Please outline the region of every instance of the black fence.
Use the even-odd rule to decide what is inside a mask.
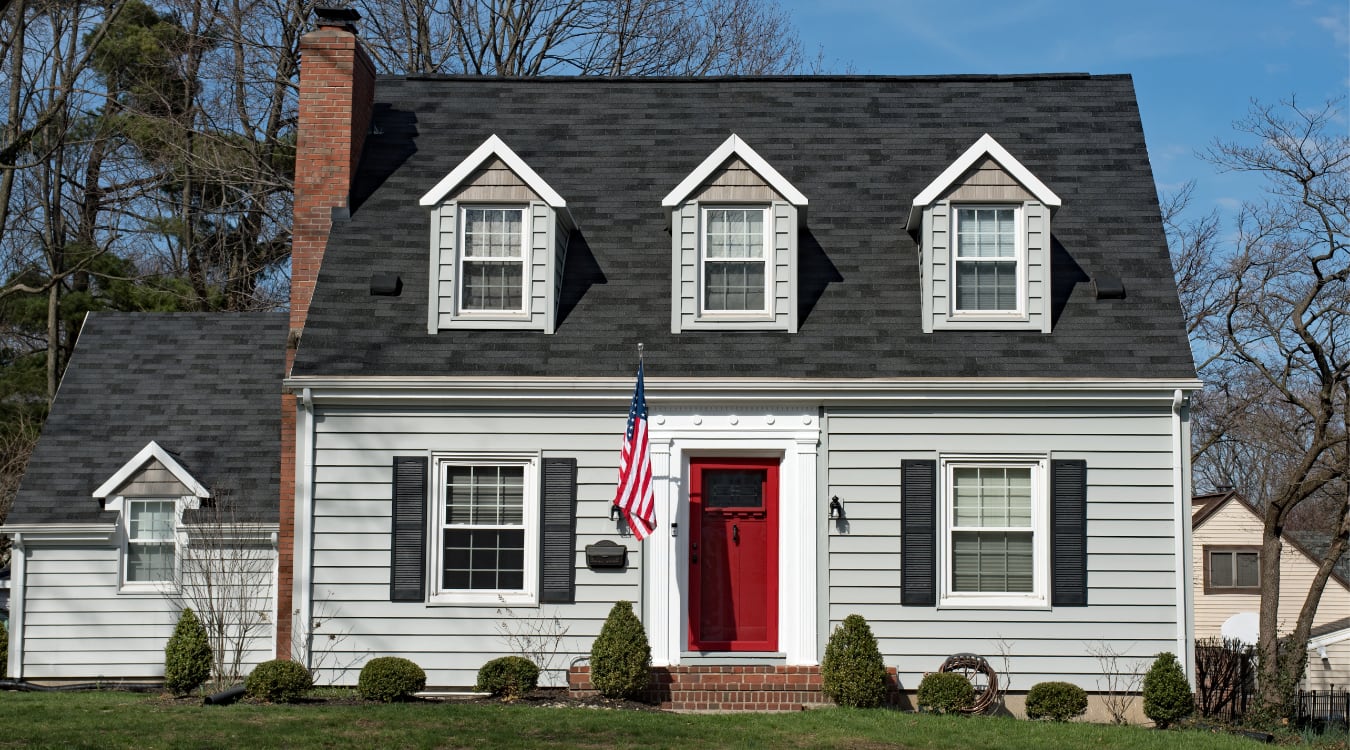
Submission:
[[[1298,720],[1300,724],[1327,725],[1337,724],[1350,727],[1350,692],[1344,689],[1336,690],[1334,684],[1330,690],[1298,691]]]

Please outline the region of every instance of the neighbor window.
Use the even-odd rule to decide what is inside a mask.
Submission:
[[[175,537],[176,501],[171,499],[163,500],[141,500],[131,499],[127,501],[125,518],[127,542],[125,568],[125,583],[131,584],[168,582],[174,580],[175,566]]]
[[[954,314],[1007,314],[1021,312],[1022,287],[1018,238],[1019,209],[1012,206],[987,206],[977,207],[957,206],[956,211],[956,233],[954,259]]]
[[[1045,503],[1041,495],[1041,462],[979,462],[962,460],[946,462],[944,498],[946,584],[944,588],[944,604],[977,603],[986,599],[1009,600],[1043,603],[1047,542],[1043,518]]]
[[[1206,591],[1212,593],[1258,593],[1260,586],[1259,549],[1254,547],[1224,548],[1205,547],[1206,564],[1205,577]]]
[[[767,311],[766,303],[769,274],[766,246],[766,209],[717,207],[704,209],[704,236],[702,256],[702,310],[706,313],[763,313]]]
[[[525,257],[524,207],[463,207],[461,211],[461,248],[459,268],[459,311],[469,313],[524,313]]]
[[[536,565],[535,495],[533,462],[529,459],[483,460],[448,458],[438,464],[441,481],[436,520],[438,529],[431,558],[436,561],[436,596],[469,601],[482,598],[496,602],[510,597],[516,601],[533,596]]]

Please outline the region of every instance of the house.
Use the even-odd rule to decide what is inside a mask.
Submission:
[[[1260,561],[1263,526],[1262,516],[1234,490],[1197,495],[1192,500],[1192,549],[1196,638],[1236,636],[1254,643],[1260,606]],[[1308,652],[1304,689],[1324,690],[1350,684],[1350,554],[1337,563],[1317,605]],[[1327,536],[1314,531],[1289,531],[1284,535],[1280,561],[1280,633],[1291,631],[1329,542]]]
[[[632,600],[651,640],[657,697],[675,708],[785,708],[820,703],[819,666],[831,629],[851,612],[866,616],[903,692],[954,652],[984,653],[1017,693],[1052,678],[1097,691],[1103,678],[1098,645],[1144,661],[1169,650],[1191,665],[1188,394],[1198,387],[1172,278],[1132,82],[1121,75],[643,79],[378,77],[360,47],[352,11],[325,11],[303,45],[290,317],[282,395],[277,611],[277,651],[312,666],[321,680],[351,683],[366,658],[396,654],[419,663],[433,686],[469,687],[485,660],[514,653],[507,637],[541,625],[562,630],[549,679],[586,688],[585,655],[615,601]],[[610,511],[639,344],[643,344],[657,530],[640,544]],[[88,504],[103,475],[84,477],[42,501],[58,509]],[[28,552],[28,582],[79,571],[44,567]],[[214,434],[195,449],[230,452],[234,439]]]

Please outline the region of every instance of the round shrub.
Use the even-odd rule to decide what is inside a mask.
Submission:
[[[190,607],[183,609],[173,632],[165,647],[164,686],[175,696],[184,696],[201,687],[210,677],[213,661],[213,655],[206,630]]]
[[[1145,715],[1156,723],[1158,727],[1165,728],[1192,713],[1194,706],[1194,697],[1182,668],[1172,653],[1164,652],[1158,656],[1145,676],[1143,683],[1143,708]]]
[[[1050,681],[1036,684],[1029,691],[1026,700],[1026,711],[1029,719],[1047,719],[1060,722],[1065,722],[1086,712],[1088,701],[1086,692],[1076,685],[1066,682]]]
[[[973,707],[975,700],[975,689],[966,677],[957,673],[939,673],[927,673],[922,679],[917,690],[917,701],[920,708],[939,714],[956,713]]]
[[[374,701],[387,702],[406,700],[426,687],[426,676],[424,670],[410,660],[398,657],[378,657],[367,662],[361,670],[358,681],[358,692],[363,699]]]
[[[651,654],[648,638],[642,625],[634,613],[631,601],[621,600],[614,605],[593,645],[590,656],[591,681],[600,694],[609,698],[637,699],[648,686]]]
[[[821,669],[823,693],[840,706],[868,708],[880,706],[886,697],[885,668],[876,640],[864,617],[851,613],[830,635]]]
[[[537,687],[540,669],[529,659],[518,656],[509,656],[491,660],[482,666],[478,673],[476,690],[490,693],[494,696],[514,700],[527,694]]]
[[[247,695],[253,698],[273,703],[293,703],[303,696],[313,685],[310,673],[300,664],[288,660],[276,659],[259,664],[246,679],[245,686]]]

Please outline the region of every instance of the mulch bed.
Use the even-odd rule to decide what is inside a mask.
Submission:
[[[496,705],[543,708],[580,708],[604,710],[663,712],[658,706],[635,701],[611,699],[598,696],[583,698],[573,698],[565,688],[541,688],[522,698],[511,700],[490,697],[464,696],[425,698],[416,698],[411,702],[424,703],[454,703],[474,705]],[[344,691],[336,694],[305,697],[293,705],[308,706],[342,706],[377,705],[358,696],[354,690]],[[198,695],[175,697],[167,693],[158,695],[158,702],[165,705],[185,706],[202,704],[202,697]],[[240,702],[251,703],[252,699],[244,698]]]

